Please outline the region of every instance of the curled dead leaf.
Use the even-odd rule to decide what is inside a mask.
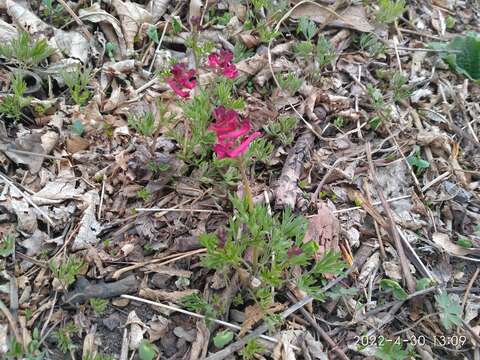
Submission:
[[[332,212],[325,203],[320,203],[319,205],[317,214],[310,218],[306,233],[302,243],[306,243],[310,241],[314,241],[318,243],[319,249],[316,255],[320,257],[325,253],[330,250],[337,252],[339,251],[339,229],[340,229],[338,221]]]

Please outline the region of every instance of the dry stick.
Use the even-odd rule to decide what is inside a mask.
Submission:
[[[7,184],[12,187],[22,195],[27,202],[28,203],[38,211],[51,226],[54,226],[54,223],[47,214],[36,205],[30,197],[30,196],[22,191],[11,181],[6,176],[1,173],[0,174],[0,179],[1,179]]]
[[[386,199],[382,189],[377,179],[373,162],[371,152],[371,147],[369,141],[366,144],[366,151],[367,159],[369,164],[370,174],[371,179],[375,186],[379,197],[380,197],[382,204],[387,216],[390,226],[389,231],[394,241],[395,247],[400,258],[400,263],[403,274],[406,281],[407,287],[410,293],[414,292],[416,287],[415,285],[415,281],[410,271],[409,265],[409,261],[406,257],[402,243],[402,242],[398,233],[392,211]]]
[[[191,212],[206,213],[227,214],[223,211],[218,210],[202,209],[190,209],[184,208],[180,209],[174,208],[135,208],[135,211],[140,212]]]
[[[160,259],[152,259],[152,260],[139,263],[132,265],[116,271],[112,276],[113,279],[118,279],[123,273],[151,264],[160,262],[159,266],[160,265],[165,265],[187,257],[206,252],[206,248],[201,248],[184,253],[180,255],[176,254],[174,255],[170,255]],[[170,258],[167,260],[165,259]]]
[[[12,331],[15,337],[17,342],[21,344],[23,343],[19,332],[18,329],[16,321],[11,313],[7,307],[0,298],[0,311],[4,314],[8,321]]]
[[[12,149],[8,148],[1,151],[5,152],[3,153],[9,152],[27,155],[33,156],[42,157],[54,160],[64,160],[67,158],[54,156],[51,155],[38,153],[22,150]]]
[[[377,237],[377,238],[379,245],[380,254],[382,259],[386,259],[386,255],[380,230],[378,222],[374,219],[374,226]],[[371,195],[369,189],[368,181],[365,181],[364,184],[366,194],[369,204],[372,204],[372,200]]]
[[[462,313],[464,312],[467,299],[470,291],[480,272],[480,268],[477,268],[471,279],[468,284],[464,294],[461,307],[462,309]]]
[[[75,21],[82,29],[82,31],[89,41],[91,41],[93,37],[83,22],[75,13],[70,7],[64,0],[57,0],[72,17]]]
[[[222,360],[237,351],[241,349],[247,343],[251,340],[255,339],[268,330],[268,327],[265,323],[241,339],[229,345],[225,348],[209,356],[206,360]],[[292,314],[304,306],[310,303],[314,300],[311,296],[307,296],[297,303],[292,305],[281,314],[281,318],[285,319]],[[352,272],[356,267],[352,267],[343,274],[343,275],[332,281],[325,286],[320,290],[325,291],[336,285]]]
[[[162,303],[156,302],[138,297],[129,295],[121,295],[121,297],[132,300],[144,303],[155,306],[161,307],[175,312],[179,312],[187,315],[201,319],[207,319],[204,315],[203,315],[188,311],[178,307],[164,304]],[[213,322],[226,327],[237,330],[241,330],[240,326],[221,320],[208,318],[208,319]],[[268,341],[276,343],[278,342],[278,339],[271,337],[262,335],[261,338]],[[299,350],[298,348],[295,349]]]
[[[321,328],[307,310],[301,307],[300,310],[309,323],[313,326],[320,336],[329,344],[332,349],[341,359],[346,360],[350,360],[346,355],[331,338],[326,331]],[[292,302],[297,301],[295,297],[288,291],[287,295]]]

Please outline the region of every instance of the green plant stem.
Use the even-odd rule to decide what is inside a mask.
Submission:
[[[238,158],[238,167],[242,177],[242,181],[245,191],[245,195],[247,198],[250,213],[253,213],[254,209],[253,197],[251,189],[247,175],[244,161],[242,157]]]

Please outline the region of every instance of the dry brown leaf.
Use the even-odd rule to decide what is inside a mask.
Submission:
[[[134,47],[134,39],[143,23],[152,23],[152,15],[140,5],[129,1],[124,2],[119,0],[112,0],[112,4],[116,11],[120,20],[127,48],[129,51],[133,51]]]
[[[88,149],[90,145],[90,142],[86,139],[78,136],[74,136],[66,139],[66,148],[68,152],[72,154]]]
[[[375,29],[369,22],[364,7],[362,6],[351,6],[344,10],[339,12],[340,17],[338,19],[332,12],[318,6],[308,3],[306,3],[293,10],[292,15],[295,18],[306,17],[324,26],[328,25],[332,26],[348,28],[363,32],[371,32]]]
[[[480,254],[480,248],[465,248],[454,243],[450,240],[450,236],[448,234],[436,232],[432,235],[432,239],[435,244],[439,246],[444,250],[451,255],[458,256],[465,256],[473,254]]]
[[[245,317],[246,319],[244,323],[242,324],[241,329],[238,335],[239,337],[243,337],[257,322],[264,318],[265,314],[273,314],[284,309],[286,305],[275,303],[270,305],[266,311],[262,310],[259,305],[255,304],[256,305],[247,306],[245,309]]]
[[[319,249],[316,255],[320,258],[326,252],[330,250],[337,252],[339,251],[339,225],[338,221],[332,212],[325,203],[321,202],[319,205],[317,214],[310,218],[306,233],[302,243],[306,243],[310,241],[314,241],[318,243]]]
[[[150,0],[150,1],[147,6],[147,10],[151,13],[152,17],[153,23],[156,23],[164,14],[165,13],[170,2],[170,0]]]
[[[104,26],[109,25],[113,30],[115,35],[115,39],[113,39],[109,36],[112,32],[108,32],[105,34],[110,42],[117,45],[123,55],[127,54],[126,53],[126,44],[124,39],[120,22],[115,17],[104,10],[100,8],[100,3],[94,3],[91,7],[79,10],[79,16],[81,16],[82,20],[86,22],[90,22],[100,24]]]

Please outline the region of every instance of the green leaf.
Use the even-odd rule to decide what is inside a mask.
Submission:
[[[402,360],[407,359],[409,355],[406,351],[402,349],[401,345],[391,340],[385,340],[379,347],[375,353],[375,357],[382,360]]]
[[[428,278],[423,278],[416,281],[416,290],[418,291],[423,290],[430,286],[432,282],[432,280]]]
[[[386,290],[391,290],[394,296],[397,300],[406,300],[408,296],[408,295],[405,291],[396,281],[388,279],[382,279],[380,282],[380,288]]]
[[[469,238],[462,237],[457,240],[457,244],[462,247],[467,248],[473,248],[474,246],[473,242],[468,239]]]
[[[153,360],[155,357],[158,351],[156,347],[152,344],[146,340],[142,340],[139,346],[138,350],[139,354],[139,358],[142,360]]]
[[[15,246],[15,239],[10,235],[5,235],[7,236],[3,237],[0,243],[0,257],[6,257],[12,254],[13,254]]]
[[[154,26],[152,25],[148,28],[147,33],[147,34],[150,39],[151,40],[158,44],[159,42],[159,38],[157,30],[158,29]]]
[[[460,316],[462,311],[460,304],[445,292],[443,292],[440,294],[435,296],[436,301],[441,313],[440,314],[440,318],[441,322],[445,329],[450,330],[453,325],[458,325],[462,323],[462,320]]]
[[[224,330],[217,333],[213,339],[214,344],[217,348],[221,349],[231,342],[232,341],[234,337],[234,333],[232,331],[228,330]]]
[[[323,274],[328,273],[337,274],[341,272],[345,268],[346,264],[340,259],[340,254],[332,251],[327,251],[322,258],[314,265],[313,273],[318,274]]]
[[[442,54],[442,58],[448,63],[453,70],[460,74],[461,74],[478,83],[480,82],[480,34],[476,33],[468,33],[464,36],[457,36],[447,44],[435,43],[430,44],[430,47],[439,50],[446,50],[446,52]]]

